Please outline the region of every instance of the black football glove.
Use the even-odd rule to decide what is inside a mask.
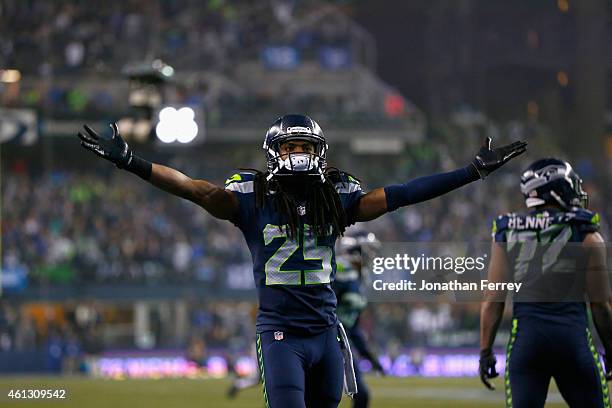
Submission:
[[[489,174],[513,158],[525,152],[526,150],[527,142],[523,141],[515,142],[508,145],[496,148],[491,148],[491,143],[492,139],[486,136],[481,147],[472,163],[476,169],[482,180]]]
[[[372,365],[372,369],[377,372],[382,376],[386,376],[386,373],[384,369],[378,360],[377,358],[371,360]]]
[[[123,169],[129,165],[132,159],[133,155],[132,151],[128,145],[121,136],[115,123],[110,123],[113,133],[110,139],[104,138],[86,124],[83,127],[86,133],[80,132],[77,134],[81,141],[81,146],[92,151],[99,156],[114,163],[118,168]]]
[[[479,368],[479,372],[480,378],[483,384],[490,390],[495,390],[495,386],[489,382],[489,379],[499,377],[495,367],[496,363],[496,358],[491,349],[485,349],[480,352]]]

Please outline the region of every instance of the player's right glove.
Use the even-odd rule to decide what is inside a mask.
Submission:
[[[97,155],[115,164],[118,168],[127,170],[138,175],[145,180],[150,178],[152,170],[152,164],[149,162],[133,154],[132,150],[121,136],[115,123],[111,123],[110,126],[113,132],[111,138],[105,138],[100,136],[97,132],[87,125],[83,125],[85,132],[78,132],[78,136],[81,141],[81,146],[93,152]]]
[[[81,140],[81,146],[93,152],[99,156],[114,163],[120,169],[127,167],[132,159],[132,150],[121,136],[115,123],[110,123],[113,133],[110,139],[103,138],[94,130],[86,124],[83,127],[86,133],[79,132],[78,136]]]
[[[488,389],[492,390],[496,389],[494,385],[490,383],[489,379],[497,377],[499,375],[496,370],[495,366],[497,361],[495,356],[492,351],[492,349],[483,349],[480,353],[479,368],[479,372],[480,378],[482,382]]]
[[[526,151],[527,141],[520,141],[504,146],[496,148],[491,147],[492,138],[486,136],[483,143],[472,163],[482,180],[489,174],[513,158],[525,152]]]

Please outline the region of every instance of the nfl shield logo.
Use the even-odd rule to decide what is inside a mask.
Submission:
[[[283,332],[281,331],[277,331],[275,332],[274,333],[274,339],[278,341],[283,340]]]

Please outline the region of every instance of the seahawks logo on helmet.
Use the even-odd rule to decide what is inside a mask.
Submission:
[[[552,158],[541,159],[531,164],[523,173],[521,179],[521,191],[525,197],[526,206],[530,208],[545,204],[559,204],[562,208],[570,210],[573,207],[581,207],[586,208],[588,203],[588,195],[582,188],[582,180],[569,163],[563,160]]]
[[[321,181],[325,180],[324,174],[326,167],[326,155],[328,147],[322,131],[318,124],[308,116],[299,114],[290,114],[278,118],[272,125],[266,135],[263,145],[266,156],[268,171],[268,179],[277,176],[300,175],[310,175],[320,177]],[[280,145],[291,140],[305,140],[313,144],[314,149],[313,153],[291,153],[281,156]]]

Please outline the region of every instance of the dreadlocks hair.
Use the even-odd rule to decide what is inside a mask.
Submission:
[[[330,226],[335,234],[342,235],[347,225],[347,216],[338,193],[335,188],[334,184],[342,181],[341,173],[338,169],[330,167],[325,172],[325,180],[322,184],[317,177],[306,176],[305,181],[311,184],[306,186],[308,193],[304,196],[306,215],[309,224],[316,236],[323,236],[329,234]],[[273,208],[283,216],[287,221],[285,232],[290,239],[297,239],[301,221],[299,220],[298,207],[301,203],[297,201],[295,195],[287,191],[287,186],[274,178],[267,180],[268,173],[253,169],[243,169],[254,172],[254,190],[257,209],[263,209],[266,204],[266,196],[271,194]],[[287,179],[291,181],[291,176]]]

